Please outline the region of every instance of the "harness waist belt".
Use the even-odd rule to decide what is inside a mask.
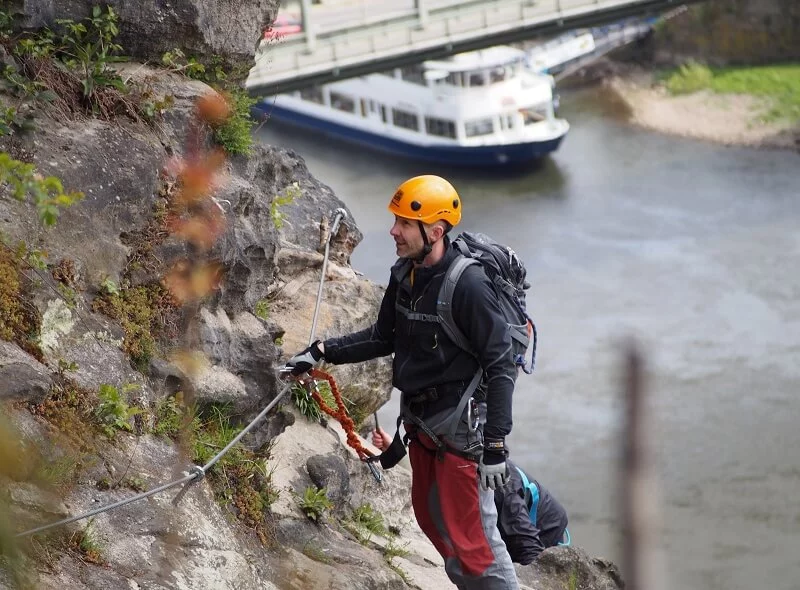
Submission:
[[[450,398],[458,398],[465,389],[467,384],[462,381],[457,381],[437,385],[409,392],[404,392],[408,405],[414,405],[424,403],[429,403]]]

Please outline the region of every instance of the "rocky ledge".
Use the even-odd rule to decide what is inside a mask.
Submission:
[[[416,526],[410,506],[410,472],[399,466],[377,482],[349,447],[338,421],[302,414],[303,393],[293,402],[276,374],[285,352],[302,348],[310,334],[324,250],[333,211],[347,206],[310,174],[298,153],[257,144],[250,155],[228,157],[215,199],[224,212],[225,229],[211,250],[225,272],[214,293],[197,305],[182,308],[164,295],[162,281],[170,260],[188,253],[171,232],[163,214],[175,192],[161,171],[169,160],[184,153],[197,98],[214,91],[205,84],[139,62],[118,66],[127,81],[144,81],[154,96],[171,98],[154,123],[124,117],[108,121],[87,116],[61,117],[45,109],[36,112],[37,130],[31,134],[0,137],[0,149],[35,165],[40,175],[59,177],[68,190],[81,190],[86,197],[62,213],[55,227],[42,227],[33,204],[0,194],[0,270],[4,280],[0,303],[28,322],[26,332],[0,341],[1,414],[0,419],[0,538],[4,559],[0,587],[95,589],[119,588],[166,589],[439,589],[449,587],[440,558]],[[146,8],[113,1],[121,16],[120,30],[142,60],[154,61],[166,37],[196,49],[230,47],[229,59],[248,54],[242,37],[225,44],[235,32],[250,38],[253,31],[218,21],[233,11],[247,22],[270,22],[275,3],[179,1]],[[375,314],[383,290],[354,273],[348,258],[362,237],[351,214],[331,240],[331,252],[317,332],[320,337],[366,326]],[[604,590],[623,587],[615,567],[574,547],[547,550],[535,565],[518,570],[524,585],[541,590],[576,588]],[[280,403],[202,481],[192,484],[175,504],[177,488],[36,536],[14,539],[14,533],[113,503],[183,476],[193,463],[203,464],[264,407],[281,395]],[[330,367],[356,421],[368,429],[368,416],[390,396],[390,363],[384,359],[353,367]],[[20,1],[29,24],[88,15],[88,3]],[[174,349],[191,341],[193,372]],[[153,26],[136,40],[131,37],[143,22]],[[0,93],[4,105],[14,98]]]

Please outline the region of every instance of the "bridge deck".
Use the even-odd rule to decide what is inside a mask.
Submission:
[[[375,72],[467,51],[527,39],[543,34],[559,32],[571,28],[600,24],[629,16],[651,14],[676,6],[675,0],[417,0],[412,7],[402,1],[392,1],[383,13],[373,9],[353,22],[352,14],[347,22],[314,23],[307,15],[305,20],[310,30],[269,45],[261,51],[247,81],[247,87],[252,94],[267,95],[293,90],[312,84]],[[700,0],[683,0],[682,4]]]

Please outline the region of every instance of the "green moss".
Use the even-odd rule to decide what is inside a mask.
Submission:
[[[95,447],[94,438],[95,433],[92,416],[93,411],[92,392],[79,386],[71,380],[63,376],[57,376],[56,381],[46,397],[41,403],[30,406],[31,413],[40,416],[58,428],[67,441],[77,448],[87,452],[93,452]]]
[[[42,353],[36,343],[40,327],[40,319],[35,307],[29,299],[24,275],[22,275],[17,257],[4,245],[0,243],[0,339],[10,341],[15,343],[38,359],[42,360]]]
[[[124,348],[140,371],[146,371],[150,360],[158,353],[158,338],[168,338],[170,330],[168,319],[174,314],[176,307],[174,301],[166,290],[158,284],[123,289],[116,293],[104,293],[94,300],[93,309],[119,321],[125,333]]]

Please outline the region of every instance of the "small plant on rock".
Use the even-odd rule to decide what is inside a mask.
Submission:
[[[237,89],[231,92],[229,100],[231,107],[230,116],[225,118],[221,125],[214,126],[214,139],[229,155],[246,155],[251,153],[253,142],[252,131],[253,121],[250,115],[250,111],[255,102],[244,90]]]
[[[97,565],[103,565],[106,563],[100,542],[92,527],[94,521],[92,520],[85,528],[74,533],[70,539],[69,546],[79,554],[84,561]]]
[[[98,396],[100,400],[99,404],[95,409],[94,414],[102,430],[107,436],[112,437],[120,430],[124,431],[131,432],[133,428],[131,422],[132,418],[142,412],[141,408],[129,406],[125,400],[122,393],[114,386],[107,384],[102,384],[99,389]]]
[[[83,193],[77,192],[65,192],[61,181],[54,176],[44,177],[37,172],[34,165],[13,159],[3,151],[0,155],[0,189],[8,189],[8,193],[14,198],[21,201],[27,197],[32,199],[36,207],[40,220],[46,225],[54,225],[62,208],[70,206],[84,197]]]
[[[316,523],[318,523],[324,514],[334,507],[327,495],[327,491],[325,487],[319,488],[315,486],[308,486],[301,497],[300,495],[298,501],[301,510],[308,518]]]
[[[281,195],[275,195],[270,205],[270,212],[271,218],[276,229],[283,227],[285,217],[280,209],[284,206],[291,203],[302,194],[298,182],[294,182],[289,186],[287,187]]]

